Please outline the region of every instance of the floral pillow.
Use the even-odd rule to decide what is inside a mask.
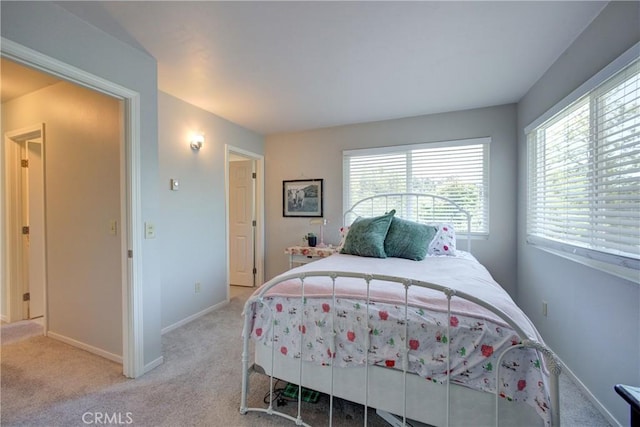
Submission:
[[[454,227],[449,224],[440,224],[435,236],[429,245],[428,254],[431,255],[443,255],[456,256],[456,237]]]
[[[350,227],[348,226],[344,226],[342,227],[341,227],[339,231],[340,231],[341,239],[339,244],[337,248],[338,253],[344,246]]]

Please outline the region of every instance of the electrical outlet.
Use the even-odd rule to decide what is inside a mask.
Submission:
[[[196,282],[194,288],[195,293],[199,293],[201,289],[201,284],[200,282]]]
[[[542,313],[544,317],[547,317],[548,311],[548,305],[546,301],[542,301]]]

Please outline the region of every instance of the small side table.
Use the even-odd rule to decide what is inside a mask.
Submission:
[[[619,384],[614,386],[615,391],[630,405],[630,427],[640,427],[640,387],[635,387]]]
[[[337,252],[337,248],[329,246],[325,247],[294,246],[286,248],[284,252],[289,255],[290,269],[295,265],[299,265],[306,264],[331,255]]]

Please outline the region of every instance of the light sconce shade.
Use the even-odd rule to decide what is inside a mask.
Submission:
[[[202,134],[194,134],[191,139],[190,144],[191,148],[196,151],[200,150],[201,149],[204,142],[204,135]]]

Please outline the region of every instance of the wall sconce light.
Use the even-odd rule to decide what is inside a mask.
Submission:
[[[310,225],[320,225],[320,243],[316,246],[322,248],[326,247],[326,244],[324,243],[323,228],[328,222],[328,220],[323,218],[319,218],[315,219],[311,219],[310,221]]]
[[[194,134],[191,139],[190,144],[191,148],[196,151],[200,150],[201,149],[204,142],[204,135],[202,134]]]

